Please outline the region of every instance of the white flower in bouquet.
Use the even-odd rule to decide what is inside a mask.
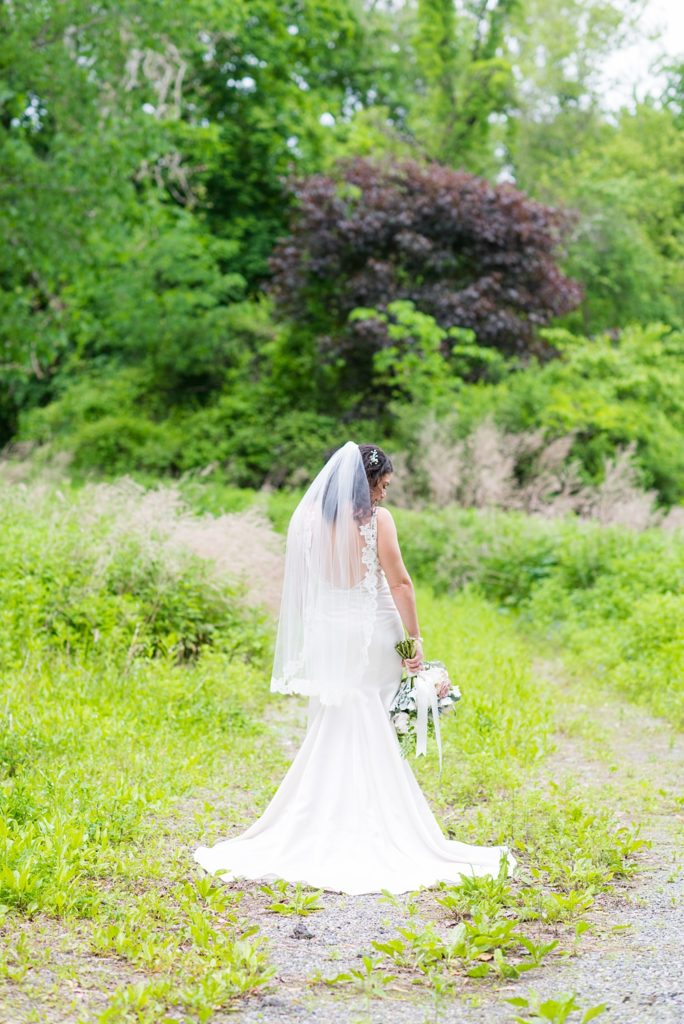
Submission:
[[[432,684],[438,697],[442,698],[446,697],[451,687],[450,679],[445,667],[439,662],[428,662],[424,668],[418,673],[421,677]]]
[[[401,711],[393,717],[393,722],[396,730],[399,735],[408,734],[410,721],[409,716],[406,711]]]

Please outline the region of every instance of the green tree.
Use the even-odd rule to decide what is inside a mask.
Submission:
[[[683,322],[682,251],[684,196],[681,168],[684,155],[684,133],[677,119],[676,72],[663,102],[651,99],[614,113],[604,109],[602,68],[606,57],[624,42],[634,38],[642,5],[638,0],[565,0],[560,4],[550,4],[545,0],[527,0],[518,11],[514,25],[518,108],[506,131],[511,170],[518,184],[540,200],[572,208],[578,213],[574,232],[568,239],[567,271],[583,284],[583,304],[564,323],[587,333],[640,321],[660,320],[677,326]]]
[[[495,187],[483,178],[436,164],[359,160],[342,165],[336,176],[314,175],[294,182],[298,206],[289,235],[275,248],[271,260],[273,275],[271,289],[280,310],[296,325],[291,339],[303,353],[304,385],[328,405],[374,410],[382,399],[372,387],[374,353],[391,343],[388,318],[348,319],[355,309],[372,307],[383,312],[399,299],[414,303],[419,313],[433,316],[440,328],[467,328],[473,330],[480,344],[523,357],[549,348],[539,341],[537,328],[574,308],[581,298],[577,283],[561,274],[556,263],[559,243],[568,224],[564,212],[535,203],[506,183]]]
[[[138,3],[92,5],[78,0],[21,3],[0,6],[0,305],[0,438],[13,433],[19,408],[45,400],[50,395],[54,376],[65,357],[88,330],[89,313],[79,308],[82,297],[97,286],[113,248],[124,241],[131,226],[149,214],[140,208],[136,173],[145,154],[162,147],[162,123],[144,111],[143,104],[162,100],[159,74],[130,79],[130,57],[136,53],[150,53],[158,38],[160,18],[171,33],[186,25],[185,18],[177,19],[173,7],[163,11],[151,4],[147,21],[139,17]],[[175,61],[175,52],[165,40],[158,61]]]
[[[457,11],[453,0],[418,0],[416,29],[414,42],[418,69],[416,96],[409,122],[427,156],[445,163],[482,173],[493,170],[493,160],[489,140],[492,116],[504,114],[511,104],[513,95],[512,69],[505,51],[505,31],[520,0],[498,0],[493,4],[476,0],[469,0]]]
[[[670,65],[667,69],[667,82],[661,98],[663,103],[673,114],[679,127],[684,127],[684,61]]]
[[[555,170],[558,161],[580,163],[585,147],[599,138],[604,121],[603,70],[606,59],[623,45],[637,38],[638,17],[644,0],[525,0],[514,10],[509,39],[517,84],[515,107],[501,134],[515,179],[519,186],[548,201],[556,201]]]
[[[114,359],[150,367],[150,389],[160,388],[165,401],[205,397],[225,381],[224,371],[236,361],[228,324],[230,305],[258,289],[273,242],[283,231],[289,211],[282,178],[296,165],[309,166],[320,158],[327,127],[319,121],[327,110],[337,117],[344,103],[368,87],[354,82],[355,68],[368,65],[360,16],[353,0],[239,0],[227,7],[208,0],[158,0],[141,8],[137,0],[92,5],[86,0],[31,0],[0,6],[0,410],[0,440],[14,433],[20,409],[48,401],[64,383],[56,378],[81,371],[90,360]]]
[[[582,306],[567,322],[590,332],[606,327],[658,320],[677,326],[684,325],[684,131],[678,128],[671,113],[648,102],[638,105],[634,111],[622,111],[616,124],[604,128],[600,145],[586,149],[582,164],[573,175],[566,165],[562,192],[564,201],[580,211],[581,216],[575,236],[569,247],[569,271],[583,282],[585,294]]]

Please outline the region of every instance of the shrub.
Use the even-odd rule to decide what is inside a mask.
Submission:
[[[433,316],[440,326],[472,328],[479,343],[517,354],[549,347],[536,342],[536,330],[580,302],[579,287],[561,274],[555,261],[560,240],[568,224],[568,215],[532,201],[510,185],[495,185],[473,175],[434,164],[424,166],[407,160],[389,165],[359,158],[341,165],[339,179],[318,174],[292,184],[299,205],[289,235],[272,253],[273,292],[282,310],[320,335],[320,354],[344,358],[348,364],[347,385],[356,388],[367,384],[373,353],[387,345],[388,331],[380,320],[346,326],[349,314],[357,307],[374,307],[382,311],[398,299],[413,301],[420,311]]]
[[[322,464],[326,451],[341,442],[339,423],[333,417],[302,410],[281,413],[270,404],[268,394],[261,390],[260,395],[223,395],[216,404],[183,420],[182,427],[184,440],[179,462],[182,468],[187,469],[215,462],[220,465],[225,480],[239,487],[258,487],[265,483],[275,487],[299,482],[314,475]]]
[[[145,470],[162,473],[172,471],[178,467],[181,456],[181,435],[169,425],[162,425],[132,414],[123,414],[104,417],[98,421],[82,425],[68,441],[73,453],[74,467],[78,469],[90,469],[116,476],[133,470]]]

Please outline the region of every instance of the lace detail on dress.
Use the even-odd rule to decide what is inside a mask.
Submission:
[[[364,662],[368,664],[369,656],[369,648],[372,637],[376,616],[378,580],[380,566],[377,553],[377,522],[376,509],[374,508],[367,523],[359,525],[359,530],[364,542],[361,554],[361,559],[366,571],[361,581],[361,590],[363,597]]]

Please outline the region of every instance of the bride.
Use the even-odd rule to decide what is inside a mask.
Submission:
[[[423,656],[413,585],[405,567],[391,513],[380,506],[391,478],[393,464],[381,448],[348,442],[335,452],[315,479],[293,514],[288,530],[283,590],[271,685],[273,692],[302,694],[309,697],[307,734],[272,800],[260,817],[241,835],[195,851],[194,858],[207,872],[218,873],[223,880],[280,878],[343,893],[405,892],[442,881],[460,883],[462,875],[498,874],[501,857],[513,868],[514,859],[505,847],[470,846],[444,837],[408,762],[403,759],[388,711],[401,679],[402,663],[393,645],[407,632],[417,640],[417,655],[404,663],[411,673],[420,668]]]

